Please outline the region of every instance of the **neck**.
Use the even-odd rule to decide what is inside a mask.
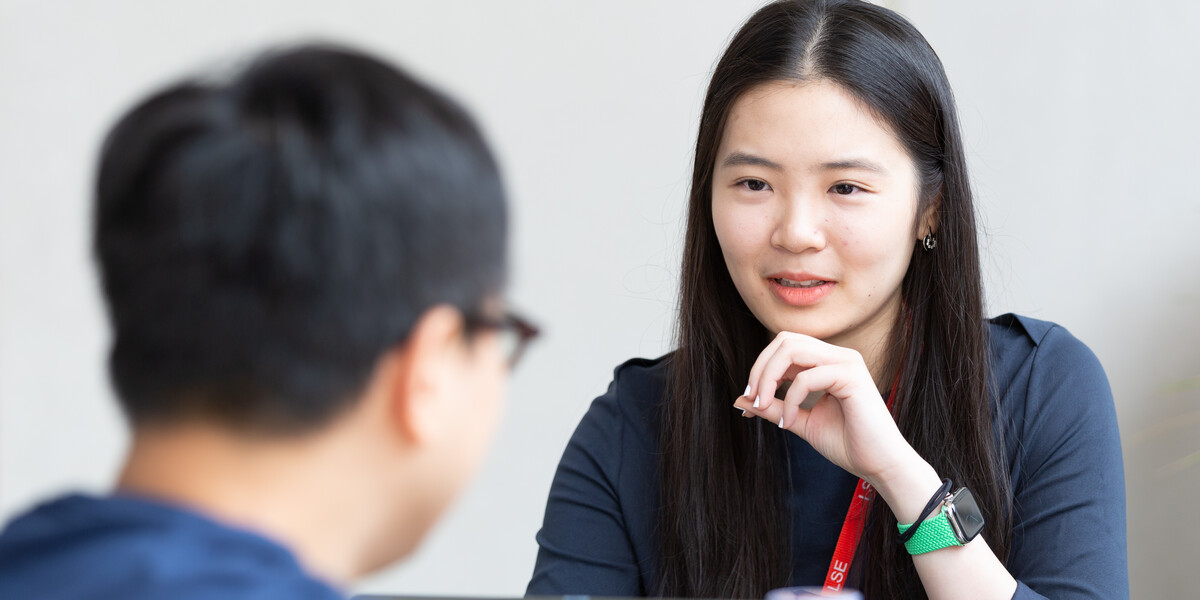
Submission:
[[[264,535],[287,547],[311,575],[342,586],[370,568],[371,558],[363,555],[385,520],[385,511],[396,512],[394,507],[379,506],[378,472],[369,472],[374,463],[361,445],[334,430],[294,438],[258,437],[236,434],[211,424],[191,424],[157,428],[138,428],[117,486],[120,491],[156,498],[187,507],[218,521]]]

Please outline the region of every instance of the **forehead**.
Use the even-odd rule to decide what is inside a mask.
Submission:
[[[912,172],[912,163],[902,145],[886,124],[877,118],[871,110],[842,87],[827,81],[820,80],[809,82],[773,82],[757,86],[742,94],[734,103],[727,117],[717,157],[718,169],[722,158],[732,152],[744,152],[770,159],[787,167],[801,167],[847,158],[866,158],[881,163],[894,173]]]

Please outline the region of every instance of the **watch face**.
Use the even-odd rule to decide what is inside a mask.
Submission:
[[[960,542],[965,544],[975,538],[980,532],[984,525],[984,519],[979,507],[970,491],[964,487],[955,492],[950,501],[951,507],[949,513],[951,525]]]

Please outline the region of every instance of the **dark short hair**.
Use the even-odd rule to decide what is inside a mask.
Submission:
[[[473,120],[454,102],[391,65],[353,50],[312,45],[269,52],[222,81],[191,79],[151,95],[121,119],[103,145],[96,188],[94,245],[114,334],[110,363],[112,380],[126,414],[135,424],[204,417],[234,427],[283,433],[309,430],[323,425],[356,400],[380,356],[403,341],[419,316],[432,305],[448,303],[470,315],[502,290],[505,281],[507,208],[498,167]]]

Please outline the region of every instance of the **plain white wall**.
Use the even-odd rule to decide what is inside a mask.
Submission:
[[[1200,2],[1189,0],[1137,2],[1067,0],[984,3],[943,0],[903,0],[895,8],[909,16],[941,56],[958,99],[976,191],[987,235],[988,296],[993,312],[1014,311],[1059,322],[1092,347],[1107,370],[1114,392],[1125,454],[1130,575],[1134,598],[1194,598],[1196,565],[1200,555],[1200,278],[1200,113]]]
[[[729,37],[759,1],[423,2],[356,1],[330,6],[294,1],[175,3],[124,0],[101,3],[0,1],[0,520],[47,494],[78,488],[104,490],[114,475],[127,438],[103,373],[108,335],[87,246],[89,189],[97,145],[114,118],[138,97],[173,78],[224,63],[267,44],[317,38],[351,43],[390,58],[455,96],[477,115],[502,160],[513,203],[514,303],[542,323],[546,334],[512,378],[508,416],[478,480],[412,560],[362,583],[360,590],[451,595],[519,595],[531,570],[545,497],[559,454],[591,398],[605,390],[613,366],[632,356],[656,356],[670,348],[683,210],[700,101],[711,67]],[[1123,430],[1129,492],[1130,560],[1135,596],[1184,596],[1200,533],[1194,502],[1200,497],[1200,391],[1176,384],[1200,375],[1200,264],[1200,194],[1191,180],[1200,166],[1199,4],[1195,3],[1043,2],[975,3],[907,0],[892,3],[921,29],[943,58],[957,95],[985,231],[985,259],[991,312],[1015,311],[1063,323],[1095,350],[1110,373]]]

